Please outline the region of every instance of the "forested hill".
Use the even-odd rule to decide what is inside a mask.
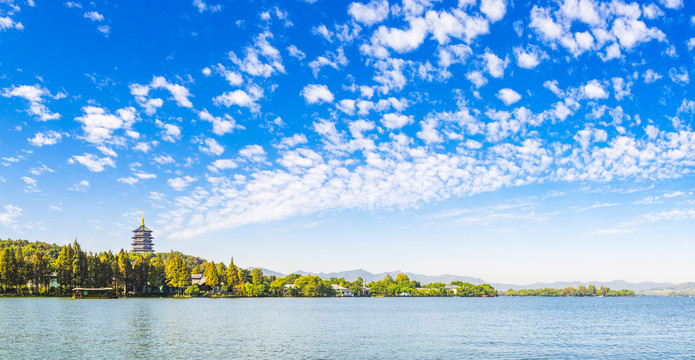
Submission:
[[[52,243],[48,243],[40,241],[16,240],[9,239],[5,240],[0,239],[0,253],[6,248],[16,249],[19,246],[22,250],[23,257],[31,258],[37,251],[48,256],[51,260],[55,260],[58,258],[60,251],[63,246]],[[183,254],[178,252],[174,252],[183,258],[188,266],[192,269],[207,262],[207,260],[196,256]],[[164,252],[160,253],[156,253],[153,255],[162,255],[165,261],[172,252]],[[110,251],[104,251],[93,255],[105,253],[113,253]]]

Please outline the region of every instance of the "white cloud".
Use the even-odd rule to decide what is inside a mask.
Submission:
[[[4,212],[0,212],[0,224],[5,227],[12,228],[17,228],[17,220],[22,214],[22,208],[15,206],[11,204],[7,204],[9,205],[4,206]]]
[[[344,54],[343,48],[339,48],[337,52],[338,53],[328,52],[324,56],[320,56],[315,59],[309,63],[309,66],[312,70],[314,77],[317,77],[319,72],[322,67],[328,66],[338,70],[348,64],[348,61]]]
[[[290,148],[299,145],[307,143],[308,141],[305,135],[303,134],[294,134],[293,136],[289,137],[283,138],[281,142],[281,146]]]
[[[84,155],[76,155],[71,157],[68,161],[68,163],[73,164],[76,162],[86,166],[89,171],[94,172],[100,172],[104,170],[106,166],[115,167],[115,162],[109,157],[100,158],[92,154],[85,153]]]
[[[0,16],[0,31],[5,31],[13,28],[19,30],[23,30],[24,28],[23,24],[21,22],[17,22],[8,16]]]
[[[683,7],[683,0],[659,0],[660,3],[665,7],[671,9],[679,9]]]
[[[395,28],[388,28],[384,26],[380,26],[374,34],[372,38],[372,44],[379,44],[375,46],[385,46],[390,48],[399,53],[405,53],[417,49],[423,42],[427,33],[427,24],[423,18],[414,18],[409,20],[409,28],[406,30]]]
[[[656,28],[648,28],[644,22],[634,19],[618,18],[614,20],[611,30],[611,33],[617,37],[621,46],[626,49],[632,49],[637,44],[643,42],[647,42],[654,39],[665,42],[666,38],[665,34]]]
[[[237,168],[239,166],[231,159],[217,159],[207,168],[211,171],[216,172],[219,170],[224,170]]]
[[[267,155],[264,149],[259,145],[247,145],[239,151],[239,156],[244,159],[251,162],[261,162],[265,161],[266,155]]]
[[[534,6],[531,12],[531,22],[530,26],[540,35],[546,40],[552,41],[560,38],[564,32],[563,28],[553,20],[548,9]]]
[[[531,48],[527,50],[521,47],[514,47],[514,53],[516,60],[517,65],[522,68],[527,69],[532,69],[539,65],[542,58],[548,55],[543,52],[535,47]]]
[[[614,59],[619,58],[621,57],[621,53],[620,46],[618,43],[614,43],[607,47],[606,48],[606,53],[604,54],[600,54],[601,59],[605,62]]]
[[[561,7],[563,15],[570,19],[576,19],[593,26],[598,25],[601,21],[600,17],[593,1],[589,0],[566,0]]]
[[[163,140],[165,141],[174,143],[181,138],[181,129],[177,126],[173,124],[164,123],[158,120],[156,120],[155,124],[162,129],[161,135]]]
[[[504,102],[504,104],[508,106],[517,102],[521,99],[521,95],[516,92],[513,90],[508,88],[504,88],[504,89],[499,90],[497,94],[497,97]]]
[[[665,193],[663,196],[666,198],[671,198],[684,196],[686,195],[685,192],[681,191],[676,191],[669,193]]]
[[[645,5],[642,6],[642,12],[645,18],[650,19],[654,19],[663,16],[664,14],[663,10],[662,10],[656,5],[652,3],[651,4]]]
[[[192,96],[187,88],[183,86],[176,84],[169,83],[165,78],[160,76],[161,77],[154,77],[151,83],[150,82],[150,87],[154,89],[164,89],[168,90],[176,102],[178,106],[189,108],[193,107],[192,103],[188,98]]]
[[[24,192],[29,193],[34,193],[42,191],[38,188],[37,184],[37,180],[25,176],[21,178],[25,183],[26,185],[24,189]]]
[[[26,99],[30,104],[28,111],[28,113],[37,117],[41,121],[46,121],[59,119],[61,115],[57,113],[52,113],[43,103],[45,97],[50,97],[51,95],[48,90],[37,85],[32,86],[28,85],[14,86],[3,89],[2,96],[7,97],[18,97]]]
[[[463,44],[456,44],[440,48],[438,56],[439,56],[439,66],[446,68],[453,64],[464,64],[466,60],[472,53],[471,48]]]
[[[244,49],[245,57],[240,59],[233,51],[229,53],[230,60],[242,71],[252,76],[269,77],[277,72],[284,73],[285,71],[279,51],[271,45],[268,39],[272,39],[273,35],[269,31],[265,31],[256,37],[252,46],[248,46]]]
[[[643,75],[644,81],[645,83],[649,84],[654,82],[662,78],[662,77],[663,76],[651,69],[647,69]]]
[[[243,84],[243,79],[242,75],[237,72],[226,69],[223,65],[218,63],[214,68],[215,72],[219,74],[224,77],[231,86],[235,87],[239,86]],[[211,69],[205,68],[209,71]]]
[[[389,12],[389,5],[388,1],[373,0],[369,3],[365,4],[354,2],[349,5],[348,12],[357,22],[370,26],[385,20],[388,16]]]
[[[491,22],[495,22],[502,19],[506,12],[506,4],[505,0],[481,0],[480,11],[486,15]]]
[[[234,105],[247,108],[254,113],[260,111],[260,107],[256,101],[264,95],[260,89],[254,88],[253,91],[247,92],[239,89],[234,91],[226,92],[214,98],[213,101],[217,106],[222,105],[229,107]]]
[[[186,175],[186,176],[169,179],[167,181],[168,185],[177,191],[182,191],[184,190],[194,182],[198,181],[197,177],[193,177]]]
[[[507,66],[509,62],[508,57],[503,60],[491,52],[487,50],[483,57],[485,61],[485,66],[488,73],[493,77],[498,78],[502,78],[504,75],[504,71]]]
[[[27,139],[31,145],[39,147],[46,146],[54,145],[61,141],[62,137],[62,134],[52,130],[48,130],[50,131],[36,133],[34,137]]]
[[[199,147],[199,150],[206,154],[210,155],[214,155],[218,156],[222,154],[225,150],[223,146],[218,143],[215,139],[210,138],[206,139],[205,139]]]
[[[302,60],[306,57],[305,53],[300,50],[297,46],[293,45],[291,45],[287,47],[287,51],[289,52],[290,56],[297,58],[298,60]]]
[[[382,124],[388,129],[394,130],[395,129],[399,129],[413,122],[413,116],[408,116],[400,114],[392,113],[388,113],[383,116],[382,120]]]
[[[199,13],[209,12],[213,13],[216,12],[221,11],[222,8],[220,4],[214,5],[209,5],[202,0],[193,0],[192,4],[198,9]]]
[[[86,180],[82,180],[67,189],[80,192],[85,192],[89,189],[90,185],[90,183]]]
[[[177,104],[179,106],[189,108],[194,107],[189,99],[192,96],[187,88],[181,85],[170,83],[163,77],[159,76],[155,76],[149,84],[145,85],[134,83],[129,85],[131,95],[134,96],[139,105],[143,107],[148,115],[153,115],[163,104],[163,100],[156,98],[149,98],[150,89],[166,89],[171,95]]]
[[[606,92],[603,88],[600,82],[596,80],[592,80],[582,87],[584,97],[590,99],[594,100],[599,99],[604,99],[608,98],[608,94]]]
[[[133,185],[139,181],[139,179],[134,177],[126,177],[122,178],[120,178],[116,181],[129,185]]]
[[[689,84],[689,74],[686,68],[681,67],[680,69],[671,68],[669,71],[669,76],[673,82],[680,85],[684,85]]]
[[[225,113],[224,118],[211,115],[206,109],[204,109],[198,113],[199,119],[212,123],[213,127],[213,133],[220,136],[225,134],[232,133],[236,129],[244,129],[244,127],[237,124],[235,120],[230,116]]]
[[[55,171],[44,164],[40,165],[42,166],[37,167],[33,167],[30,169],[30,173],[32,173],[34,175],[39,176],[46,173],[51,173],[55,172]]]
[[[173,164],[175,161],[171,156],[167,155],[158,155],[153,158],[153,161],[161,165]]]
[[[309,104],[313,104],[317,103],[326,102],[330,103],[334,101],[334,97],[326,85],[309,84],[304,87],[300,94],[304,97],[305,101]]]
[[[91,20],[96,22],[100,22],[104,20],[104,16],[101,14],[95,11],[91,11],[84,13],[84,17]]]
[[[480,71],[473,71],[466,74],[466,78],[473,83],[476,88],[479,88],[487,84],[487,80]]]
[[[128,111],[121,113],[123,117],[110,114],[104,109],[96,106],[86,106],[82,108],[83,115],[74,119],[82,124],[82,128],[85,133],[85,140],[94,144],[102,144],[109,141],[112,137],[115,130],[129,127],[128,122],[123,119],[133,121],[133,119]]]

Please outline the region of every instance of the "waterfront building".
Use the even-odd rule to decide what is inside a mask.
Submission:
[[[350,289],[339,285],[337,284],[331,284],[332,289],[336,292],[336,296],[343,297],[350,297],[354,296],[354,292]]]
[[[132,238],[133,239],[132,248],[132,252],[141,253],[149,252],[153,252],[153,242],[152,231],[145,226],[143,216],[141,226],[133,231],[134,235]]]

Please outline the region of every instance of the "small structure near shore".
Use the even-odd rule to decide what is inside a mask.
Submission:
[[[336,292],[336,296],[343,297],[353,297],[355,293],[351,289],[341,286],[337,284],[331,284],[332,289]]]
[[[73,288],[72,291],[72,299],[112,299],[118,297],[114,289],[112,288]]]

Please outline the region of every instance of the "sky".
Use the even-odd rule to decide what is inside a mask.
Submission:
[[[417,0],[356,2],[335,0],[237,1],[206,0],[137,2],[2,0],[0,4],[0,237],[65,244],[77,239],[86,251],[127,250],[142,215],[154,234],[156,251],[176,250],[227,264],[231,256],[240,267],[259,266],[286,273],[298,270],[325,272],[362,268],[372,272],[399,270],[435,275],[445,273],[479,277],[489,282],[526,283],[541,281],[695,281],[695,153],[694,110],[695,1],[676,0],[638,2],[577,0],[531,2],[502,0]]]

